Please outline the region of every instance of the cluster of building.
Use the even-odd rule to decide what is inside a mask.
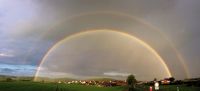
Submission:
[[[89,86],[92,85],[100,87],[106,87],[121,86],[126,86],[127,84],[127,82],[122,80],[75,80],[71,81],[58,81],[58,83],[72,84],[76,84]],[[146,82],[142,81],[137,81],[136,85],[139,85],[137,86],[144,84],[152,86],[156,84],[154,83],[158,83],[160,85],[182,85],[184,84],[190,86],[200,86],[200,78],[194,78],[182,80],[175,80],[175,78],[171,78],[173,77],[169,78],[165,78],[161,80],[157,81],[153,80],[155,81],[150,81]]]
[[[81,80],[77,81],[79,80],[75,80],[73,81],[58,81],[58,83],[73,84],[85,85],[89,86],[90,85],[94,85],[100,87],[105,87],[120,86],[125,86],[127,84],[126,81],[118,80],[112,80],[108,81],[102,80],[102,81],[88,80]]]
[[[171,78],[165,78],[159,81],[161,83],[159,84],[167,85],[172,83],[173,81],[169,79]]]

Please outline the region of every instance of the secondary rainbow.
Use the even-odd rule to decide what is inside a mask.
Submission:
[[[185,62],[185,60],[181,54],[179,52],[175,46],[170,40],[160,29],[148,22],[138,17],[126,14],[119,12],[106,11],[102,11],[100,12],[91,12],[82,14],[76,15],[68,19],[70,19],[70,20],[75,18],[88,15],[99,14],[103,14],[118,15],[123,17],[127,17],[131,19],[131,20],[135,20],[151,28],[155,31],[159,33],[168,43],[171,48],[172,48],[175,53],[175,54],[178,59],[178,60],[182,66],[185,72],[187,78],[191,77],[190,76],[188,68]],[[67,17],[66,19],[64,19],[61,21],[57,22],[57,24],[55,24],[55,26],[53,26],[48,30],[52,30],[52,28],[56,26],[56,25],[58,25],[66,21],[67,19],[68,21]],[[46,34],[48,32],[47,30]]]

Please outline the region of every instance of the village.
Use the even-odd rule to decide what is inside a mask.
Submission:
[[[90,86],[105,87],[109,87],[122,86],[126,86],[127,84],[126,80],[74,80],[72,81],[57,81],[58,84],[63,84],[61,83],[68,84],[74,84],[81,85]],[[188,86],[199,86],[200,84],[199,85],[200,81],[200,78],[195,78],[180,80],[175,80],[175,78],[171,77],[167,78],[164,78],[160,80],[155,79],[151,81],[137,81],[136,85],[146,85],[153,86],[157,81],[159,84],[160,85],[182,85],[184,84]]]
[[[58,81],[57,83],[74,84],[84,85],[88,86],[93,85],[100,87],[108,87],[119,86],[123,86],[127,85],[126,81],[124,80],[125,81],[121,80],[104,80],[100,81],[92,80],[75,80],[73,81]]]

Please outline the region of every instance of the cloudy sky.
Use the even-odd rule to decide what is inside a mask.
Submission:
[[[0,74],[5,75],[21,75],[34,76],[36,70],[43,58],[50,49],[61,40],[66,37],[86,30],[105,29],[117,30],[135,37],[141,40],[153,48],[162,58],[166,64],[172,75],[179,79],[182,79],[188,77],[199,77],[200,53],[200,29],[200,23],[199,0],[0,0]],[[123,77],[130,73],[135,74],[138,79],[146,80],[153,79],[155,75],[150,74],[150,68],[153,70],[160,68],[162,71],[158,77],[159,71],[158,69],[156,76],[159,78],[165,76],[167,76],[166,71],[160,61],[151,53],[149,53],[148,49],[136,42],[117,33],[103,32],[98,32],[94,34],[85,34],[81,37],[71,38],[70,40],[64,41],[61,45],[54,48],[50,54],[45,60],[43,69],[49,69],[45,71],[47,74],[56,73],[62,75],[77,77],[81,77],[92,76],[96,77],[100,76]],[[62,66],[63,62],[67,65],[71,64],[75,65],[79,65],[79,67],[66,67]],[[153,66],[146,69],[139,68],[146,64]],[[111,63],[107,63],[108,61],[116,63],[110,68]],[[103,45],[107,45],[108,50],[105,53],[105,49]],[[133,62],[140,62],[138,66]],[[94,63],[92,68],[89,63]],[[76,54],[76,58],[70,55]],[[85,53],[85,51],[92,51],[89,53]],[[91,39],[97,39],[97,42]],[[135,51],[139,54],[134,54]],[[60,69],[55,68],[60,66]],[[54,60],[61,60],[57,62]]]

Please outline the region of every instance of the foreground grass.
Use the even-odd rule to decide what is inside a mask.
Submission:
[[[17,81],[13,82],[0,82],[0,91],[127,91],[127,88],[125,87],[100,87],[92,86],[76,85],[59,84],[51,83],[47,83],[31,82],[24,82]],[[177,91],[177,87],[179,87],[179,91],[200,91],[200,87],[189,87],[182,85],[183,86],[171,85],[168,85],[164,86],[160,86],[160,90],[158,91]],[[136,91],[149,91],[149,86],[142,86],[137,88],[136,87]]]
[[[179,91],[200,91],[200,87],[190,87],[186,86],[182,85],[184,86],[170,85],[172,86],[161,86],[160,91],[177,91],[177,86],[179,89]]]
[[[60,91],[123,91],[124,89],[124,87],[100,87],[92,86],[76,85],[71,85],[61,84],[49,83],[45,83],[29,82],[0,82],[0,91],[57,91],[55,90]]]
[[[177,88],[178,86],[179,91],[200,91],[200,87],[191,87],[190,85],[190,87],[183,85],[164,85],[160,86],[160,87],[159,91],[178,91]],[[143,86],[139,88],[136,88],[136,91],[149,91],[149,86]]]

